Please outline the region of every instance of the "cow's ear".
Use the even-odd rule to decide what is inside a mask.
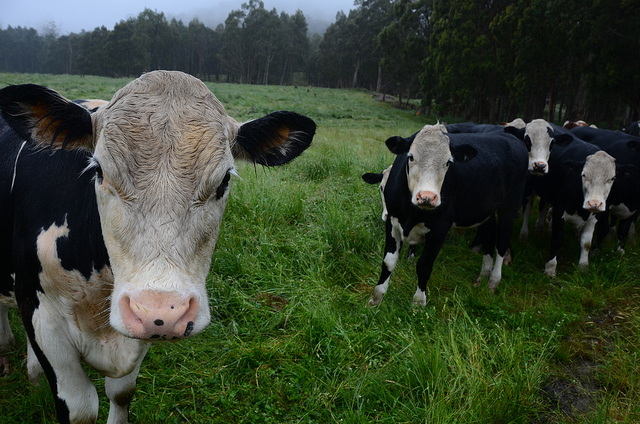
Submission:
[[[636,152],[640,152],[640,141],[636,140],[631,140],[627,142],[627,147],[631,150],[635,151]]]
[[[573,141],[573,137],[569,134],[565,134],[559,133],[561,134],[556,134],[553,138],[553,143],[556,145],[561,146],[565,146],[569,144]]]
[[[385,143],[389,150],[396,155],[406,153],[408,152],[411,146],[412,142],[415,137],[411,137],[408,139],[403,138],[399,136],[394,136],[387,139]]]
[[[470,160],[477,156],[478,152],[473,146],[467,144],[464,144],[451,148],[451,152],[455,162],[465,162]]]
[[[521,140],[524,140],[525,130],[524,128],[518,128],[510,126],[507,126],[504,128],[504,132],[515,136]]]
[[[312,119],[294,112],[278,111],[258,119],[244,123],[239,128],[236,140],[232,147],[234,157],[254,162],[266,166],[279,166],[291,161],[297,157],[310,146],[316,130],[316,124]]]
[[[383,177],[383,173],[366,173],[362,175],[362,179],[369,184],[378,184],[382,181]]]
[[[0,112],[2,116],[12,129],[21,137],[37,144],[49,146],[53,148],[78,148],[93,149],[94,144],[93,129],[91,115],[87,109],[72,102],[51,89],[42,86],[31,84],[7,86],[0,91]]]
[[[573,171],[578,172],[582,172],[583,169],[585,164],[585,161],[572,160],[566,160],[563,162],[563,166]]]

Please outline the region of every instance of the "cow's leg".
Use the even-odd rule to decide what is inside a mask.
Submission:
[[[580,238],[580,244],[581,250],[580,257],[578,265],[580,271],[584,272],[588,270],[589,263],[588,262],[589,252],[591,248],[594,230],[596,225],[597,220],[595,215],[591,214],[587,220],[583,225],[581,229]]]
[[[624,219],[620,220],[618,228],[618,237],[617,250],[624,254],[625,252],[624,248],[626,243],[626,241],[630,232],[631,227],[638,217],[638,210],[631,217]]]
[[[416,265],[416,269],[418,278],[418,286],[413,298],[413,303],[422,306],[426,306],[426,289],[433,267],[433,265],[441,249],[450,226],[445,227],[443,224],[442,228],[433,228],[426,236],[425,244],[423,252]]]
[[[563,242],[564,236],[564,218],[563,216],[564,212],[563,208],[558,205],[554,205],[552,211],[552,226],[551,247],[549,256],[545,266],[545,274],[551,277],[556,277],[557,259],[557,254]]]
[[[8,352],[15,343],[14,336],[11,329],[8,316],[9,307],[8,305],[0,304],[0,375],[6,375],[10,373],[10,362]]]
[[[517,213],[515,209],[509,210],[508,208],[505,210],[498,211],[498,220],[496,232],[496,257],[491,274],[489,278],[489,290],[494,293],[501,280],[503,262],[504,264],[506,262],[506,258],[511,256],[510,251],[511,235],[516,213]]]
[[[595,230],[593,238],[593,247],[595,251],[601,249],[602,243],[608,234],[610,230],[609,223],[609,212],[605,211],[599,216],[595,225]]]
[[[391,275],[397,263],[402,245],[401,234],[393,228],[391,216],[386,222],[386,239],[384,256],[380,278],[374,290],[372,297],[369,301],[370,306],[375,306],[379,305],[388,288]]]
[[[39,381],[44,372],[32,347],[31,342],[27,338],[27,375],[29,380],[32,384],[37,386],[39,385]]]
[[[529,221],[531,213],[533,201],[533,193],[527,199],[526,197],[526,202],[524,208],[522,225],[520,231],[519,236],[521,241],[524,242],[528,239],[529,231]]]
[[[483,260],[480,274],[475,281],[474,286],[477,287],[481,284],[482,279],[490,276],[493,268],[493,256],[495,249],[496,225],[495,216],[491,216],[488,220],[479,227],[478,232],[481,235],[483,255]]]
[[[129,405],[136,389],[136,382],[140,367],[145,355],[141,355],[135,368],[130,374],[120,378],[105,378],[105,388],[106,394],[110,401],[110,406],[107,424],[125,424],[129,423]]]

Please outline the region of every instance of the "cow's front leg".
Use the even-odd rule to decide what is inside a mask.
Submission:
[[[129,374],[120,378],[113,378],[105,377],[105,388],[106,394],[110,401],[110,406],[107,424],[129,424],[129,406],[136,389],[136,382],[140,367],[145,355],[142,354],[134,370]]]
[[[391,222],[393,218],[389,217],[386,222],[386,236],[385,249],[380,278],[368,303],[372,306],[376,306],[379,305],[388,288],[391,275],[397,263],[402,245],[401,236],[401,232],[396,230]]]
[[[562,207],[554,205],[552,211],[552,228],[551,247],[549,256],[545,266],[545,274],[551,277],[556,277],[557,259],[557,254],[563,242],[564,236],[564,216],[563,218],[564,211]]]
[[[416,270],[418,278],[418,286],[413,298],[413,303],[419,306],[426,306],[426,287],[431,275],[434,263],[441,249],[447,234],[449,227],[443,227],[444,228],[432,230],[426,237],[424,250],[416,265]]]
[[[6,375],[10,373],[10,363],[8,353],[11,348],[15,343],[13,334],[10,325],[8,315],[9,305],[0,304],[0,375]]]
[[[580,245],[581,249],[579,262],[578,265],[579,270],[583,272],[587,271],[589,266],[588,259],[591,246],[593,238],[594,231],[597,221],[597,220],[594,214],[590,214],[589,218],[587,219],[581,227],[580,240]]]

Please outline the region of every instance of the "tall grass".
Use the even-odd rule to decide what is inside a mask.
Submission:
[[[130,415],[133,423],[509,423],[640,422],[640,385],[637,365],[640,342],[640,293],[636,279],[640,267],[638,247],[630,244],[625,256],[618,255],[610,242],[593,260],[588,275],[577,272],[578,243],[568,233],[561,253],[558,277],[550,280],[542,272],[549,245],[549,233],[532,234],[528,243],[513,242],[515,262],[504,269],[502,282],[496,294],[471,286],[480,269],[481,257],[468,250],[472,234],[453,230],[435,265],[424,309],[410,306],[416,284],[415,261],[402,259],[393,275],[389,291],[379,308],[366,305],[380,271],[384,239],[379,191],[360,180],[363,172],[381,170],[393,161],[383,142],[391,135],[408,135],[435,119],[395,109],[360,91],[208,84],[232,116],[240,120],[252,119],[274,110],[288,108],[315,118],[319,128],[312,147],[294,162],[276,170],[238,164],[240,178],[232,179],[230,196],[208,280],[213,321],[204,333],[188,341],[153,345],[142,366]],[[54,407],[46,383],[34,388],[26,381],[25,338],[15,313],[11,314],[18,342],[12,354],[14,373],[0,379],[0,423],[54,423]],[[109,97],[126,81],[89,77],[84,78],[0,74],[0,84],[26,82],[44,83],[71,98]],[[109,403],[101,395],[100,421],[105,422]],[[587,409],[579,409],[582,400],[591,399]],[[90,374],[101,385],[98,373]]]

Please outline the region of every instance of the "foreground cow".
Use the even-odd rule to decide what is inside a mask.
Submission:
[[[575,138],[568,146],[555,148],[551,153],[549,161],[549,187],[542,198],[552,205],[552,232],[550,253],[545,266],[545,275],[556,276],[557,260],[557,254],[563,242],[565,220],[571,222],[579,233],[581,250],[579,262],[579,269],[584,270],[588,269],[588,258],[596,222],[607,208],[607,199],[611,190],[616,174],[615,159],[605,152],[592,145]]]
[[[316,128],[313,120],[291,112],[278,112],[241,125],[227,115],[224,108],[202,82],[183,73],[159,71],[143,75],[118,91],[108,105],[100,106],[94,114],[44,87],[32,85],[10,86],[0,90],[0,112],[10,127],[2,131],[0,145],[0,348],[6,348],[14,339],[6,318],[8,305],[17,305],[30,343],[28,367],[31,375],[42,367],[53,393],[60,423],[91,423],[97,420],[98,398],[96,390],[83,369],[82,360],[106,376],[105,389],[110,402],[108,424],[126,423],[139,367],[151,341],[182,339],[201,332],[211,320],[205,283],[228,194],[229,178],[234,172],[234,156],[268,166],[285,164],[303,152],[310,144]],[[46,146],[71,148],[54,152]]]
[[[416,244],[425,241],[424,250],[417,263],[418,285],[413,301],[421,306],[426,304],[426,287],[435,260],[451,227],[470,227],[480,225],[485,255],[480,275],[476,281],[478,285],[483,277],[489,276],[489,288],[494,291],[500,281],[503,258],[510,242],[511,227],[520,205],[526,174],[527,153],[525,147],[516,139],[506,134],[446,134],[436,128],[425,127],[418,134],[406,139],[399,137],[392,137],[385,141],[390,150],[397,155],[384,188],[384,199],[388,212],[386,223],[386,244],[381,276],[369,304],[378,306],[387,290],[391,274],[395,267],[403,243]],[[494,266],[492,257],[497,244],[497,255]],[[495,219],[496,211],[498,218],[497,225]]]
[[[581,139],[602,149],[616,159],[617,175],[608,199],[609,207],[606,212],[615,220],[619,220],[618,233],[618,250],[624,252],[625,243],[631,226],[637,219],[640,209],[640,138],[622,132],[586,127],[573,128],[572,132]],[[598,248],[609,230],[608,219],[600,219],[597,225],[595,244]]]

